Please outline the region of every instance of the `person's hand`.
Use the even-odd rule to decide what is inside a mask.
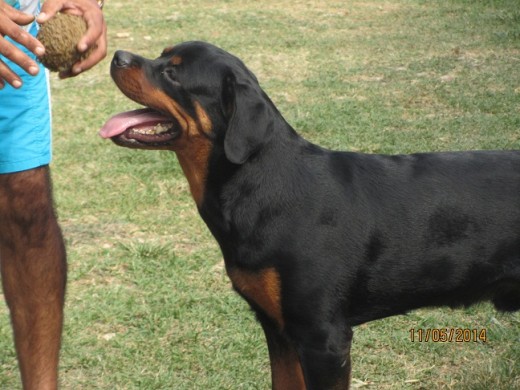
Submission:
[[[80,52],[84,52],[94,45],[98,45],[86,59],[73,65],[72,70],[60,73],[61,78],[73,77],[91,68],[103,59],[106,55],[107,50],[106,25],[102,12],[96,0],[46,0],[41,8],[41,12],[36,19],[38,23],[44,23],[58,12],[60,12],[82,16],[85,20],[87,24],[87,31],[78,44],[77,47]]]
[[[19,66],[31,75],[36,75],[39,70],[37,63],[10,42],[3,37],[7,36],[24,46],[36,55],[40,56],[44,54],[44,46],[27,32],[23,30],[20,26],[27,25],[33,21],[34,17],[23,13],[6,4],[3,0],[0,0],[0,54],[7,58]],[[18,89],[22,84],[20,77],[4,62],[0,59],[0,89],[4,87],[6,82]]]

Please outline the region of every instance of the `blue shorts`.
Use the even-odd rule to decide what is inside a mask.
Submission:
[[[0,55],[1,60],[5,62],[22,80],[23,84],[21,88],[16,89],[7,84],[0,91],[0,173],[11,173],[30,169],[49,164],[51,160],[51,117],[48,73],[40,63],[40,70],[37,76],[31,76],[18,66]],[[37,27],[34,23],[30,31],[34,36],[37,32]],[[34,60],[34,55],[24,48],[20,48]]]

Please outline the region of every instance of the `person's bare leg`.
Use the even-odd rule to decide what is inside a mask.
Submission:
[[[24,389],[29,390],[57,389],[57,385],[59,353],[63,320],[63,310],[66,279],[66,258],[62,235],[57,222],[53,206],[49,168],[47,166],[22,172],[0,175],[0,266],[3,288],[7,304],[10,310],[16,348]]]

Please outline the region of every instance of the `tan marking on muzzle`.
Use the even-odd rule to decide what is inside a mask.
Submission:
[[[200,207],[203,202],[209,157],[212,149],[213,144],[208,136],[212,130],[212,122],[198,101],[194,103],[197,118],[192,117],[183,107],[164,92],[149,82],[140,68],[130,68],[114,73],[114,80],[123,93],[131,99],[139,103],[170,115],[176,119],[182,129],[182,133],[171,148],[177,155],[184,173],[189,183],[191,193],[196,203]]]

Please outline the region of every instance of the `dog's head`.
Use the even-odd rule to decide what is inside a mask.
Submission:
[[[151,60],[123,51],[116,52],[111,65],[111,76],[124,95],[147,108],[119,114],[110,119],[99,132],[102,137],[111,139],[118,145],[134,148],[149,149],[167,149],[179,152],[196,144],[198,148],[211,148],[217,143],[222,147],[228,160],[236,164],[242,164],[263,145],[272,130],[274,107],[259,85],[255,77],[238,58],[212,45],[201,42],[186,42],[164,50],[159,58]]]

